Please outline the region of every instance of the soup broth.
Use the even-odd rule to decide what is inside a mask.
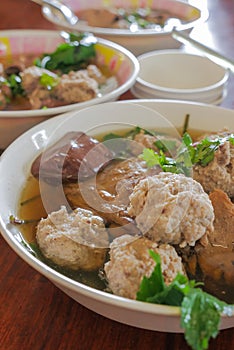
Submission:
[[[74,71],[75,73],[81,70],[85,71],[88,65],[96,67],[99,72],[96,71],[93,75],[88,73],[81,76],[69,76],[69,72],[73,72],[72,68],[66,75],[58,70],[51,70],[47,69],[39,74],[47,77],[46,87],[36,71],[31,70],[31,74],[27,72],[25,78],[21,78],[20,74],[24,72],[28,67],[35,67],[39,57],[32,54],[22,55],[0,56],[0,110],[11,111],[38,109],[43,109],[61,106],[74,103],[83,102],[95,97],[99,97],[105,94],[105,85],[107,91],[112,90],[119,84],[117,80],[106,65],[101,65],[97,63],[95,58],[87,58],[87,65],[85,62],[82,68]],[[70,94],[72,98],[66,96],[66,89],[70,88]],[[16,88],[16,83],[12,81],[18,78],[18,88]],[[37,100],[44,100],[44,104],[39,104]],[[9,80],[10,79],[10,88],[8,88]],[[112,82],[107,79],[112,78]],[[79,84],[82,79],[82,85]],[[48,78],[51,74],[52,78]],[[60,79],[63,79],[61,84]],[[61,86],[58,90],[58,86]]]
[[[96,27],[110,28],[123,29],[129,29],[134,31],[137,29],[153,29],[157,31],[163,30],[167,25],[176,21],[177,25],[180,23],[185,23],[186,19],[181,16],[176,15],[172,12],[165,10],[157,10],[146,8],[129,9],[117,8],[89,8],[87,9],[81,10],[76,13],[79,19],[87,22],[89,26]]]

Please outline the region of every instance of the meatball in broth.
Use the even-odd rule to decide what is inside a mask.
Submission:
[[[65,207],[62,207],[59,211],[49,214],[47,218],[40,221],[37,227],[36,236],[37,241],[40,248],[45,257],[57,264],[63,267],[75,270],[80,270],[91,271],[99,269],[103,265],[109,244],[108,237],[102,217],[94,216],[91,211],[79,208],[75,209],[72,213],[68,213]]]

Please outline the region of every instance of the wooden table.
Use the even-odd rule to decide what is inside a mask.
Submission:
[[[45,278],[36,272],[17,256],[8,246],[2,238],[0,238],[0,267],[1,271],[0,288],[0,350],[98,350],[189,350],[182,334],[163,333],[140,329],[118,323],[105,318],[83,307],[68,297]],[[234,0],[208,0],[208,6],[211,16],[206,24],[192,32],[193,37],[234,59]],[[1,0],[0,7],[0,29],[33,28],[53,29],[53,26],[42,17],[39,6],[27,0]],[[234,329],[222,330],[216,339],[210,341],[209,350],[228,350],[234,347]],[[227,95],[221,106],[234,109],[234,80],[231,76],[228,87]],[[133,97],[128,91],[120,99],[128,99]]]

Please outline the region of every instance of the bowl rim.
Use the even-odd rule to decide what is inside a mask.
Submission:
[[[2,111],[0,109],[0,118],[26,118],[43,117],[52,116],[68,112],[74,109],[79,108],[79,109],[88,107],[92,105],[97,104],[111,100],[115,99],[122,94],[128,90],[134,83],[139,73],[140,67],[139,63],[135,55],[130,51],[126,48],[117,43],[111,41],[100,37],[94,37],[97,39],[97,43],[107,47],[111,47],[117,51],[121,53],[128,59],[131,64],[132,71],[130,76],[127,81],[123,84],[119,85],[116,89],[100,97],[96,97],[90,100],[82,102],[71,104],[66,105],[58,107],[49,108],[42,111],[41,109],[31,110]],[[0,30],[0,38],[3,36],[11,37],[13,36],[26,37],[24,36],[32,37],[35,35],[58,37],[60,36],[61,30],[33,29],[11,29],[7,30]]]
[[[227,68],[225,68],[220,65],[202,54],[196,53],[187,52],[180,49],[168,49],[164,50],[156,50],[148,52],[138,56],[137,58],[139,62],[140,66],[140,70],[138,75],[136,81],[140,86],[145,87],[153,91],[156,91],[175,94],[179,98],[181,94],[194,94],[208,92],[223,86],[227,81],[230,75],[230,70]],[[205,86],[198,88],[190,88],[186,89],[182,88],[169,88],[156,84],[151,83],[140,77],[142,61],[146,58],[155,56],[164,55],[169,55],[171,54],[181,55],[188,56],[193,56],[201,58],[206,59],[206,61],[222,69],[223,71],[223,76],[220,80],[213,84]]]
[[[139,30],[135,32],[132,32],[128,29],[105,28],[99,27],[94,27],[87,25],[83,22],[84,23],[79,22],[73,26],[69,25],[65,20],[61,21],[61,18],[57,20],[56,16],[53,16],[53,11],[48,6],[44,5],[42,7],[42,14],[46,19],[54,24],[64,28],[73,28],[80,31],[91,32],[98,35],[113,36],[113,37],[120,36],[124,37],[127,36],[141,37],[148,36],[157,36],[161,35],[164,36],[172,33],[172,29],[158,32],[152,29],[145,29]],[[187,23],[178,25],[176,30],[188,30],[192,28],[196,25],[200,23],[204,22],[209,18],[209,13],[208,9],[204,6],[195,5],[193,2],[191,4],[190,0],[185,1],[183,0],[169,0],[173,2],[178,2],[186,7],[199,11],[200,15],[198,18]]]

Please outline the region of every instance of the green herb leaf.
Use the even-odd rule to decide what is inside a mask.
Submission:
[[[148,278],[144,276],[139,290],[137,294],[137,300],[146,301],[150,298],[163,291],[165,287],[164,285],[164,281],[161,268],[161,261],[160,256],[151,250],[149,252],[152,258],[155,260],[156,264],[154,269],[150,277]]]
[[[118,138],[121,138],[121,136],[117,134],[113,133],[109,133],[103,136],[103,141],[106,141]]]
[[[63,73],[67,73],[72,70],[76,71],[87,66],[90,62],[96,55],[95,45],[96,39],[91,36],[70,34],[70,39],[68,42],[58,45],[55,51],[50,54],[45,54],[39,59],[34,63],[38,66],[53,71],[59,71]]]
[[[176,146],[176,142],[175,140],[165,139],[160,139],[162,140],[158,140],[154,142],[154,144],[158,149],[163,151],[164,153],[169,152],[169,153],[174,150],[175,150]]]
[[[234,311],[234,305],[230,305],[220,300],[198,288],[199,283],[197,283],[193,280],[190,281],[186,276],[179,274],[176,276],[170,285],[165,285],[162,273],[160,256],[151,250],[150,255],[156,263],[153,271],[150,277],[143,277],[136,299],[142,301],[160,304],[172,305],[181,307],[181,325],[185,332],[185,338],[187,342],[192,348],[194,350],[204,350],[208,348],[209,341],[211,337],[215,338],[218,334],[221,314],[224,313],[228,315],[232,315]]]
[[[234,145],[234,136],[232,133],[229,138],[229,142],[233,145]]]
[[[25,93],[24,90],[22,86],[22,81],[20,76],[15,74],[11,74],[7,79],[7,81],[11,90],[13,96],[22,95],[26,94]]]
[[[232,134],[227,137],[219,137],[213,140],[206,138],[194,144],[191,137],[188,133],[185,133],[182,138],[182,142],[176,153],[175,159],[170,158],[165,155],[166,152],[173,150],[173,144],[169,142],[169,147],[161,141],[156,141],[155,144],[160,150],[160,154],[158,154],[152,150],[144,150],[141,157],[145,160],[148,167],[151,167],[157,164],[161,167],[163,171],[169,171],[175,173],[183,173],[187,176],[189,176],[193,165],[198,164],[204,167],[208,165],[214,158],[215,152],[224,141],[228,141],[232,144],[234,144],[234,135]]]
[[[41,85],[45,87],[49,90],[52,90],[52,88],[59,84],[59,78],[56,78],[46,73],[43,73],[41,76],[39,81]]]
[[[217,150],[221,143],[220,140],[210,140],[207,138],[206,138],[201,141],[195,146],[195,152],[192,160],[193,164],[202,164],[200,165],[205,166],[209,163],[214,159],[214,154],[216,150]]]
[[[195,289],[191,289],[188,294],[184,296],[181,306],[181,325],[185,330],[185,338],[188,344],[195,350],[201,350],[208,349],[209,341],[211,337],[215,338],[217,336],[220,322],[220,317],[223,310],[226,305],[227,304],[208,294],[204,292],[199,288]]]
[[[160,165],[159,156],[155,151],[149,148],[145,148],[143,151],[142,155],[140,157],[144,160],[145,160],[147,166],[150,168],[156,165]]]
[[[145,148],[140,156],[143,160],[145,160],[146,164],[148,167],[152,167],[156,165],[159,165],[164,172],[181,173],[188,175],[190,174],[190,169],[189,165],[191,165],[190,158],[187,159],[189,159],[186,163],[185,161],[185,157],[183,157],[184,163],[182,161],[168,157],[166,157],[163,151],[159,151],[161,152],[159,154],[153,150],[148,148]],[[187,165],[188,162],[188,167]]]
[[[187,146],[187,147],[192,145],[193,143],[193,141],[190,135],[186,132],[183,134],[182,140],[185,146]]]

